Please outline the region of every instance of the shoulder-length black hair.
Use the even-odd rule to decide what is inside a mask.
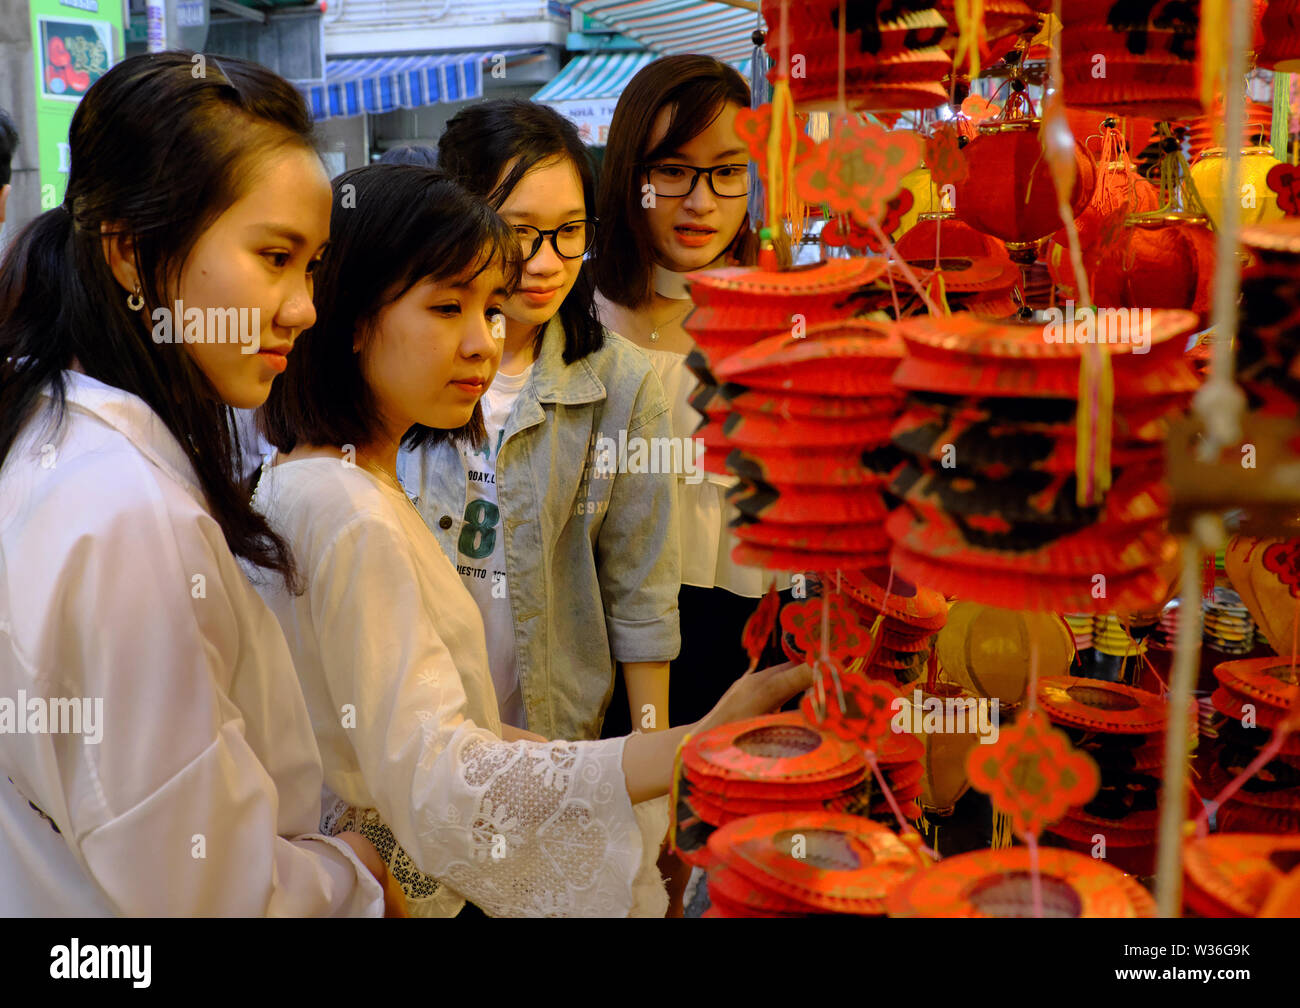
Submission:
[[[361,369],[361,355],[352,351],[359,333],[364,344],[375,336],[374,324],[380,311],[427,277],[436,280],[475,276],[495,263],[504,269],[508,287],[518,282],[520,249],[512,230],[486,205],[441,171],[418,165],[376,164],[346,172],[334,179],[330,247],[315,275],[316,324],[299,337],[286,372],[275,384],[260,414],[261,429],[271,443],[286,453],[298,445],[367,445],[379,434],[376,402]],[[455,432],[415,426],[403,436],[403,444],[412,448],[453,438],[481,442],[486,435],[480,402],[468,424]]]
[[[76,109],[70,128],[70,171],[64,204],[39,216],[19,233],[0,266],[0,464],[35,411],[42,388],[53,387],[56,424],[61,424],[66,406],[65,372],[76,362],[87,375],[144,399],[186,451],[231,553],[281,574],[291,584],[296,577],[289,547],[250,506],[248,492],[235,477],[240,448],[231,411],[189,355],[155,343],[112,272],[103,250],[103,235],[130,238],[146,309],[173,303],[176,282],[199,236],[254,183],[258,160],[289,144],[313,149],[311,120],[301,97],[291,84],[264,67],[241,59],[207,56],[201,71],[193,53],[173,51],[130,57],[113,67],[91,87]]]
[[[707,129],[730,102],[748,107],[751,99],[749,86],[737,70],[708,55],[681,54],[659,58],[641,69],[624,88],[612,118],[600,176],[598,212],[601,223],[592,253],[592,273],[598,289],[610,301],[634,309],[649,301],[653,288],[654,247],[642,205],[643,165],[676,150]],[[745,218],[729,250],[739,262],[753,263],[758,245]],[[650,132],[661,109],[671,106],[669,125],[663,140],[653,149],[647,149]]]
[[[461,110],[450,120],[438,144],[439,166],[472,192],[485,199],[495,209],[499,209],[526,174],[542,162],[558,157],[571,161],[579,175],[588,216],[595,216],[596,190],[595,175],[590,156],[572,123],[549,107],[521,99],[503,99],[478,103]],[[566,336],[563,358],[568,365],[603,347],[604,332],[594,305],[595,286],[589,270],[584,267],[558,311]],[[540,350],[544,328],[537,335],[535,352]],[[505,177],[502,172],[514,162]]]

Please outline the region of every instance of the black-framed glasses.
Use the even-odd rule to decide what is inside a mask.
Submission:
[[[520,243],[525,262],[529,261],[540,251],[543,241],[549,238],[557,255],[564,259],[577,259],[583,257],[594,245],[596,218],[588,218],[567,222],[552,230],[542,230],[529,225],[512,225]]]
[[[704,167],[682,164],[651,164],[643,167],[656,195],[674,198],[690,196],[696,186],[701,175],[707,176],[709,186],[714,195],[723,198],[739,198],[749,194],[749,164],[727,164],[710,167]]]

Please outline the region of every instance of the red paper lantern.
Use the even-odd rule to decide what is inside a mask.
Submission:
[[[937,107],[947,101],[948,93],[939,82],[952,71],[952,56],[939,47],[950,27],[933,4],[893,16],[878,10],[876,4],[850,3],[846,5],[844,61],[845,101],[856,111],[899,111]],[[838,105],[838,81],[840,65],[840,0],[804,0],[787,4],[788,38],[783,48],[780,30],[782,4],[776,0],[764,0],[762,10],[769,29],[766,46],[774,65],[768,74],[768,80],[788,79],[792,99],[802,109],[832,109]],[[781,66],[782,48],[788,53],[791,66]]]
[[[1121,220],[1131,214],[1155,211],[1159,205],[1159,194],[1153,185],[1138,175],[1125,158],[1099,167],[1098,182],[1091,201],[1075,221],[1086,273],[1092,274],[1112,235],[1107,233],[1118,215]],[[1056,233],[1045,257],[1052,280],[1069,298],[1077,298],[1076,280],[1069,256],[1067,234],[1062,230]]]
[[[1097,306],[1163,309],[1190,309],[1203,317],[1208,314],[1215,259],[1215,239],[1206,218],[1171,213],[1158,218],[1130,221],[1118,239],[1108,246],[1090,277],[1094,302]]]
[[[994,51],[998,48],[998,42],[1037,25],[1042,7],[1035,9],[1034,5],[1023,0],[985,0],[983,18],[985,43]],[[958,25],[954,0],[938,0],[937,8],[948,23],[949,31],[942,44],[946,49],[955,49],[958,42]],[[1046,0],[1046,11],[1051,11],[1051,0]]]
[[[1300,0],[1269,0],[1260,25],[1261,44],[1257,56],[1258,66],[1281,72],[1300,72]]]
[[[1199,5],[1179,0],[1157,0],[1153,3],[1123,4],[1108,0],[1072,0],[1062,6],[1061,60],[1065,102],[1069,106],[1174,119],[1201,114],[1198,37],[1200,22]]]
[[[964,149],[970,168],[969,177],[956,186],[955,210],[957,217],[977,230],[1004,240],[1012,259],[1026,264],[1037,257],[1037,242],[1062,226],[1055,185],[1039,139],[1039,118],[1025,118],[980,124],[978,137]],[[1096,162],[1081,144],[1076,143],[1077,180],[1068,202],[1075,217],[1089,204],[1096,184]]]

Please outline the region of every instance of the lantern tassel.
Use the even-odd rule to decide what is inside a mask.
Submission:
[[[954,9],[958,32],[958,42],[953,60],[955,68],[965,58],[969,57],[969,76],[973,80],[979,76],[981,51],[985,48],[984,31],[984,0],[955,0]]]

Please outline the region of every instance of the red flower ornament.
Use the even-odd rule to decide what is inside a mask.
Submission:
[[[878,224],[885,218],[889,201],[901,191],[904,176],[921,163],[923,143],[916,133],[884,130],[872,124],[852,118],[839,120],[831,139],[815,146],[796,168],[795,188],[799,196],[807,203],[828,205],[833,212],[851,214],[857,223],[868,227],[873,220]]]
[[[1267,186],[1277,195],[1278,205],[1287,216],[1300,216],[1300,167],[1287,164],[1279,164],[1272,167],[1266,177]]]
[[[1088,803],[1097,791],[1101,782],[1097,766],[1090,757],[1073,747],[1067,735],[1054,727],[1044,714],[1035,710],[1022,714],[1014,725],[1001,729],[998,741],[989,745],[976,745],[968,755],[967,770],[972,786],[989,794],[995,807],[1009,816],[1016,833],[1022,837],[1039,834],[1044,827],[1062,818],[1070,808]]]
[[[873,642],[870,631],[862,622],[855,611],[845,603],[840,595],[835,592],[826,602],[821,595],[803,601],[786,605],[781,612],[780,620],[783,628],[794,638],[795,647],[808,656],[809,661],[822,656],[822,615],[823,603],[828,607],[828,638],[826,656],[844,667],[856,658],[868,656]]]
[[[1262,559],[1265,569],[1276,576],[1290,591],[1293,597],[1300,598],[1300,539],[1291,539],[1272,544],[1265,549]]]

